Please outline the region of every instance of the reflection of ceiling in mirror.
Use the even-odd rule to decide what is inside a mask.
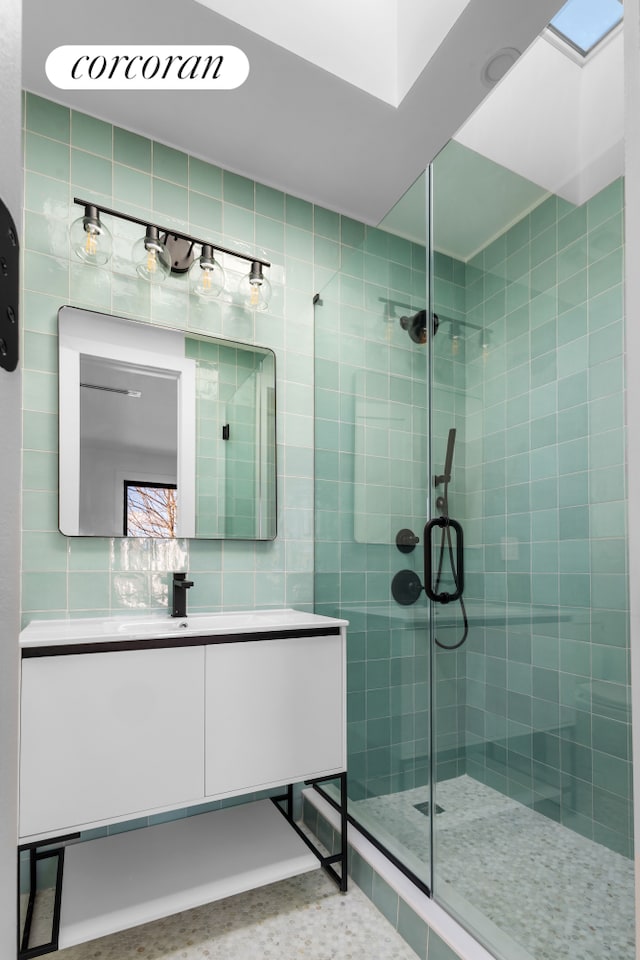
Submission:
[[[142,369],[136,365],[82,355],[80,363],[80,382],[111,389],[81,389],[81,442],[90,444],[99,442],[101,446],[130,447],[163,454],[172,453],[177,457],[177,394],[176,377],[161,371]],[[112,390],[139,391],[140,397],[129,396]]]

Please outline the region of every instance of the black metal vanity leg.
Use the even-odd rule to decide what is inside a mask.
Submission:
[[[20,943],[20,955],[24,954],[29,949],[29,945],[34,908],[35,904],[37,877],[37,870],[36,849],[32,847],[29,851],[29,896],[22,936]],[[18,860],[20,865],[20,851],[18,851]],[[20,918],[19,909],[18,911],[18,924]]]
[[[62,899],[62,892],[64,868],[64,860],[65,848],[62,847],[53,852],[57,853],[58,859],[56,875],[56,882],[52,931],[52,943],[54,950],[58,950],[60,930]]]
[[[341,892],[347,892],[348,874],[348,828],[347,805],[348,800],[347,795],[347,773],[343,772],[340,776],[340,796],[341,800],[340,805],[341,827],[341,882],[340,886]]]
[[[28,846],[29,852],[29,897],[22,936],[18,928],[18,960],[30,960],[58,950],[61,913],[62,887],[64,862],[64,847],[39,851],[37,845]],[[33,947],[29,947],[37,889],[37,865],[39,861],[57,858],[56,881],[51,932],[51,939],[47,942]],[[18,924],[20,919],[18,899]],[[20,858],[18,870],[20,875]],[[19,859],[21,850],[17,852]],[[18,885],[18,898],[20,894]]]
[[[340,805],[335,800],[331,800],[332,807],[340,809],[341,826],[340,852],[324,856],[298,824],[293,820],[293,784],[287,785],[287,793],[271,797],[273,803],[308,847],[317,857],[320,861],[322,866],[342,892],[346,892],[348,880],[347,803],[347,777],[346,772],[303,781],[307,784],[315,785],[322,782],[340,780]],[[341,864],[341,872],[336,871],[334,864]],[[286,802],[285,808],[281,805]]]

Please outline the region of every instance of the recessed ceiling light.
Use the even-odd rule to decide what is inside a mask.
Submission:
[[[517,49],[512,47],[507,47],[499,50],[486,62],[481,74],[483,83],[488,87],[492,87],[500,81],[520,56],[521,52]]]

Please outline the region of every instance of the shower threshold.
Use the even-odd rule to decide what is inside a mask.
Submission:
[[[444,811],[437,818],[434,837],[435,858],[434,897],[498,955],[510,958],[531,954],[540,960],[602,960],[602,956],[615,956],[617,960],[634,960],[634,880],[633,861],[583,836],[465,774],[438,784],[436,793]],[[429,802],[429,787],[419,787],[350,804],[351,815],[416,874],[427,876],[431,844],[422,807]],[[520,950],[499,949],[504,935]]]

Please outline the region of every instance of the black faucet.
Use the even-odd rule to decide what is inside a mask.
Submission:
[[[193,586],[194,582],[186,579],[186,573],[181,573],[175,572],[173,575],[173,587],[172,610],[171,617],[184,618],[187,616],[187,590]]]

